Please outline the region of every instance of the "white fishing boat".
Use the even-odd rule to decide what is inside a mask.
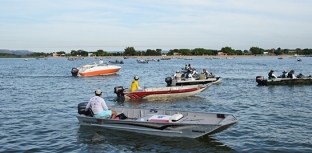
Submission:
[[[78,115],[76,116],[81,126],[102,127],[104,132],[106,129],[110,129],[117,130],[140,133],[151,135],[170,137],[176,137],[197,138],[203,136],[217,133],[227,129],[239,121],[233,114],[225,113],[203,112],[197,112],[177,110],[148,109],[133,108],[117,107],[108,107],[112,110],[115,110],[119,115],[114,119],[108,118],[95,118],[91,116],[84,115],[87,114],[84,110],[87,103],[80,103],[78,106]]]

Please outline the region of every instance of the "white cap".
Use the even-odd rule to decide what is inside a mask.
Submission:
[[[137,80],[140,78],[137,76],[135,76],[134,79]]]
[[[95,92],[95,94],[99,95],[103,93],[102,92],[100,89],[97,89]]]

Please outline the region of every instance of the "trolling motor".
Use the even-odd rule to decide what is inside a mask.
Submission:
[[[91,109],[90,109],[86,111],[85,112],[86,105],[89,103],[87,102],[81,102],[83,103],[79,103],[78,106],[78,114],[82,115],[91,116],[92,117],[93,116],[91,112]]]
[[[119,98],[123,98],[124,96],[124,92],[123,94],[124,90],[123,86],[116,86],[118,87],[114,87],[114,92],[117,96]]]
[[[72,76],[76,77],[78,74],[79,70],[76,68],[72,68],[71,72],[72,74]]]
[[[172,84],[172,78],[170,77],[168,77],[166,78],[165,79],[166,84],[167,82],[167,86],[171,86]]]
[[[257,81],[258,85],[267,85],[267,80],[265,80],[263,76],[257,76],[256,79],[256,83]]]

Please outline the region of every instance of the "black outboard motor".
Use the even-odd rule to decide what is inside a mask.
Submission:
[[[256,79],[256,83],[257,81],[258,85],[267,85],[267,80],[265,80],[263,76],[257,76]]]
[[[87,111],[85,111],[86,105],[89,103],[87,102],[82,102],[84,103],[79,103],[78,106],[78,114],[83,114],[87,116],[91,116],[92,117],[93,116],[90,110],[90,109]]]
[[[120,98],[124,97],[124,92],[123,94],[124,90],[123,86],[118,86],[114,88],[114,93],[118,96],[116,97]]]
[[[72,76],[76,77],[78,74],[79,70],[76,68],[72,68],[71,72],[72,74]]]
[[[172,78],[171,77],[167,77],[166,79],[165,77],[165,81],[167,84],[167,86],[171,86],[172,82]]]

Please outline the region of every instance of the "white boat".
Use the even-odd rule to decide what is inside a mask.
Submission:
[[[121,68],[120,66],[110,65],[106,63],[99,64],[97,63],[92,63],[88,64],[81,66],[77,68],[72,68],[71,72],[72,74],[72,76],[90,76],[107,75],[111,75],[117,73]]]
[[[196,85],[180,86],[164,87],[144,88],[143,90],[139,90],[137,91],[131,92],[127,89],[124,89],[123,86],[119,86],[114,88],[114,93],[118,96],[116,97],[121,98],[121,100],[137,100],[141,99],[152,100],[167,100],[171,99],[187,97],[192,96],[201,92],[211,86],[211,84],[200,84]]]
[[[138,64],[139,63],[142,63],[147,64],[148,62],[148,60],[137,59]]]
[[[141,133],[149,135],[163,136],[168,137],[176,137],[197,138],[203,136],[217,133],[229,128],[233,125],[239,121],[233,114],[225,113],[203,112],[196,112],[177,110],[148,109],[133,108],[117,107],[109,107],[109,109],[114,110],[119,114],[120,118],[118,117],[114,119],[106,118],[95,118],[91,116],[86,116],[84,110],[87,103],[80,103],[78,106],[78,115],[76,116],[81,126],[102,127],[104,132],[106,128],[109,129],[132,132]]]
[[[208,77],[207,79],[203,79],[203,80],[193,78],[189,79],[185,79],[177,80],[170,78],[172,77],[167,77],[165,80],[165,81],[167,84],[167,86],[179,86],[190,85],[205,84],[209,83],[216,84],[221,82],[222,80],[222,78],[220,77]]]

